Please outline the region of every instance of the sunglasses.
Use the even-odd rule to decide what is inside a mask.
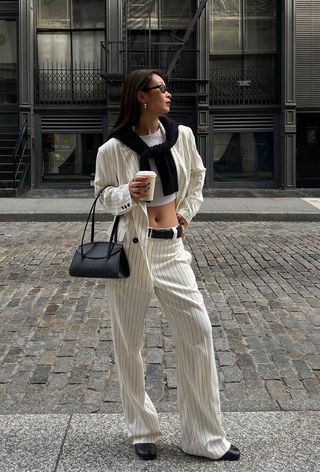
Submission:
[[[157,88],[163,93],[169,92],[168,91],[168,89],[166,85],[164,84],[160,84],[155,86],[149,87],[145,87],[142,89],[140,90],[144,91],[148,91],[153,89],[157,89]]]

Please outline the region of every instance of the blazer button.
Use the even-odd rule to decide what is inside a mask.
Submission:
[[[139,241],[137,237],[134,237],[132,241],[134,242],[132,243],[138,243]]]

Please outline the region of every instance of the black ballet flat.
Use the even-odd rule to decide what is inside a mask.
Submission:
[[[231,445],[229,449],[221,458],[217,459],[218,460],[236,461],[240,459],[240,452],[238,448],[232,445]]]
[[[135,443],[134,446],[136,454],[142,459],[145,460],[154,460],[156,457],[156,445],[153,443]]]

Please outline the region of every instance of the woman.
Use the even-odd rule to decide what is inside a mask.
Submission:
[[[166,87],[164,75],[160,71],[148,70],[137,70],[129,75],[124,83],[120,115],[106,143],[100,147],[97,156],[95,186],[97,192],[106,187],[100,198],[105,208],[114,215],[121,215],[118,231],[118,240],[123,240],[128,258],[131,273],[129,278],[108,280],[114,349],[123,405],[129,437],[134,445],[136,454],[143,459],[156,459],[156,444],[160,436],[160,429],[156,410],[145,390],[143,361],[142,357],[144,321],[152,294],[157,295],[163,313],[168,321],[175,341],[178,400],[182,432],[182,450],[189,454],[208,457],[214,460],[239,460],[240,451],[227,441],[220,422],[219,390],[213,349],[211,324],[191,266],[191,254],[184,249],[182,238],[191,219],[197,212],[201,204],[205,169],[196,148],[194,136],[190,128],[180,125],[164,116],[170,111],[171,96]],[[135,176],[138,170],[155,170],[157,174],[155,196],[151,203],[142,201],[148,188],[146,177]]]

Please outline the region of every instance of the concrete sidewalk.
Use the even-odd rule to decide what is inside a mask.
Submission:
[[[195,219],[199,221],[256,221],[320,221],[320,197],[315,197],[298,198],[294,197],[239,198],[235,197],[225,198],[206,197],[200,210]],[[0,198],[0,221],[84,221],[94,198],[57,198]],[[98,220],[111,220],[111,215],[106,213],[102,206],[97,205]]]
[[[320,428],[320,412],[256,412],[251,413],[237,412],[223,414],[223,424],[230,440],[240,448],[242,454],[239,462],[218,462],[184,454],[179,448],[180,435],[178,415],[160,414],[162,437],[158,447],[158,460],[145,462],[137,457],[127,439],[122,415],[115,414],[67,415],[8,415],[0,417],[0,470],[4,472],[114,472],[139,471],[207,471],[254,472],[263,470],[265,472],[316,472],[319,468],[318,460],[320,452],[319,438]]]

